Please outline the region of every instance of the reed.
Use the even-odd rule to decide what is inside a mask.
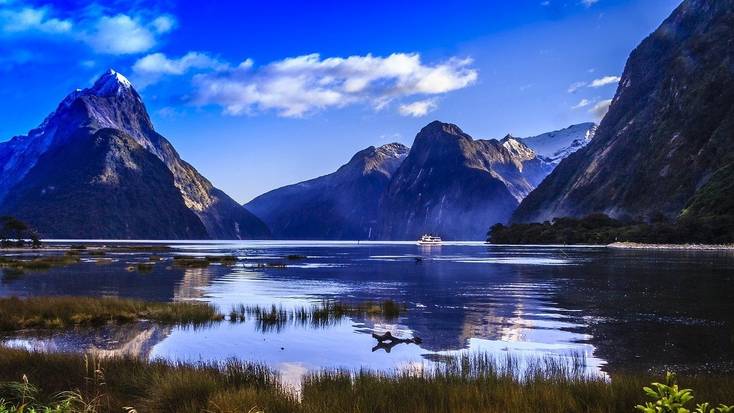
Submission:
[[[252,317],[257,323],[258,329],[262,331],[279,331],[290,323],[315,327],[323,327],[333,325],[346,317],[355,316],[376,316],[388,320],[392,320],[405,313],[406,307],[398,304],[391,300],[386,300],[379,302],[344,303],[340,302],[326,301],[310,306],[302,306],[291,309],[286,309],[281,306],[271,305],[270,307],[257,305],[246,305],[240,304],[232,307],[229,313],[229,318],[231,322],[242,321]]]

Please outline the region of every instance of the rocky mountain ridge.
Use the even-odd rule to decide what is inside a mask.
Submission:
[[[0,211],[22,217],[25,210],[43,208],[43,203],[50,198],[25,190],[24,182],[35,169],[46,169],[47,165],[38,164],[43,160],[63,163],[69,168],[58,172],[63,175],[42,177],[33,174],[33,185],[38,185],[45,180],[48,187],[41,195],[45,195],[56,186],[53,182],[68,178],[78,172],[73,168],[82,168],[87,165],[71,164],[59,157],[70,151],[66,146],[89,145],[99,141],[98,132],[110,130],[119,132],[109,145],[101,145],[107,149],[103,170],[98,171],[100,177],[76,183],[81,188],[96,185],[120,185],[123,174],[116,176],[114,171],[135,170],[140,166],[132,159],[141,159],[135,154],[141,149],[157,158],[172,176],[174,187],[186,209],[195,215],[205,230],[203,234],[195,230],[198,238],[238,239],[269,237],[269,231],[261,221],[215,187],[189,164],[183,161],[170,143],[155,131],[140,96],[127,79],[112,69],[99,78],[91,88],[73,90],[40,125],[25,136],[16,137],[0,145]],[[88,228],[83,227],[66,227],[62,232],[84,237]],[[179,231],[173,227],[155,233],[179,237]],[[38,227],[44,236],[54,236],[57,231]],[[133,229],[120,234],[121,237],[133,237],[137,230]],[[162,216],[166,210],[150,210],[146,213]],[[151,166],[149,172],[161,173],[160,168]],[[88,198],[98,198],[91,193],[84,192]],[[115,236],[115,231],[104,231],[109,236]],[[133,140],[139,147],[131,144],[127,137]],[[52,216],[42,222],[53,222]],[[82,215],[84,209],[74,211]],[[67,182],[70,191],[73,182]],[[46,213],[54,215],[50,209]],[[154,192],[146,196],[155,196]],[[105,192],[97,186],[98,191]]]

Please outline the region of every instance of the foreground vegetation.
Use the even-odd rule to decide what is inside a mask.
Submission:
[[[181,364],[125,358],[95,359],[91,356],[41,353],[2,348],[0,354],[0,396],[8,406],[56,406],[65,402],[70,408],[58,412],[123,412],[127,406],[139,412],[206,412],[225,413],[246,412],[345,413],[351,412],[418,413],[443,412],[461,413],[478,412],[534,412],[560,413],[633,412],[635,406],[659,401],[645,395],[641,388],[655,378],[645,375],[618,375],[609,380],[584,375],[578,367],[552,359],[536,360],[521,372],[519,360],[509,358],[501,362],[481,355],[451,359],[437,368],[383,374],[364,371],[353,374],[343,371],[327,371],[308,375],[303,381],[299,394],[281,384],[276,373],[261,365],[234,361],[218,364]],[[697,376],[680,378],[680,382],[696,390],[696,400],[706,400],[714,406],[734,399],[734,377]],[[686,412],[682,410],[651,410],[655,412]]]
[[[203,303],[180,302],[170,303],[149,302],[131,299],[80,297],[40,297],[20,298],[13,297],[9,298],[0,298],[0,331],[10,331],[31,328],[57,329],[78,326],[96,326],[108,323],[126,323],[145,319],[161,323],[200,324],[221,320],[223,316],[211,305]]]
[[[615,220],[603,214],[594,214],[580,219],[568,218],[557,218],[551,222],[506,225],[496,224],[489,229],[487,241],[496,244],[607,244],[615,242],[633,242],[655,244],[679,244],[688,243],[719,244],[734,243],[734,216],[723,216],[696,218],[686,215],[675,221],[670,222],[661,217],[649,223]]]

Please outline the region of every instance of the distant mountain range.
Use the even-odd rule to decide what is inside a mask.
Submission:
[[[394,143],[375,148],[370,147],[356,153],[349,162],[331,174],[274,190],[259,196],[244,206],[266,222],[276,238],[285,239],[374,239],[377,235],[379,202],[393,175],[407,155],[409,149],[402,144]]]
[[[447,239],[483,239],[490,224],[507,221],[519,202],[552,171],[556,161],[538,155],[525,144],[526,140],[507,135],[503,140],[475,140],[455,125],[435,121],[426,126],[416,135],[412,148],[395,143],[376,148],[371,147],[359,152],[346,164],[331,174],[271,191],[252,200],[244,206],[262,219],[270,228],[276,238],[293,239],[415,239],[425,232],[436,233]],[[594,124],[589,123],[527,139],[540,145],[558,158],[585,144],[593,136]]]
[[[600,125],[585,123],[527,138],[474,139],[452,123],[431,122],[416,135],[411,148],[395,143],[361,150],[334,173],[271,191],[241,207],[181,159],[167,139],[156,133],[139,94],[123,76],[113,70],[103,75],[91,88],[73,91],[35,130],[0,144],[0,214],[15,216],[30,223],[42,236],[60,238],[108,238],[233,239],[274,237],[289,239],[381,239],[412,240],[424,233],[434,233],[446,239],[482,239],[493,223],[543,221],[565,216],[578,217],[599,212],[621,219],[651,220],[705,217],[707,228],[734,228],[731,179],[734,174],[734,29],[734,0],[687,0],[631,53],[610,109]]]
[[[725,213],[733,217],[731,185],[726,183],[734,164],[734,0],[687,0],[682,3],[662,25],[636,48],[629,57],[617,91],[609,110],[589,144],[564,160],[522,203],[513,216],[513,222],[538,222],[564,216],[578,217],[595,212],[603,212],[615,218],[630,218],[646,220],[662,217],[677,218],[682,214]],[[722,210],[722,205],[729,205],[729,209]]]
[[[181,159],[171,144],[155,131],[141,98],[126,78],[111,70],[98,79],[91,88],[77,90],[68,95],[38,128],[0,144],[0,214],[13,215],[32,224],[42,236],[49,238],[229,239],[270,237],[270,232],[264,223],[210,183],[190,165]]]

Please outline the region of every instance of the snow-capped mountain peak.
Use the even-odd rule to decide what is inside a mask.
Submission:
[[[114,95],[119,96],[122,92],[127,91],[132,89],[132,84],[127,78],[113,69],[109,69],[106,73],[101,76],[88,91],[91,94],[98,96],[110,96]]]
[[[529,147],[520,139],[508,134],[500,142],[513,156],[513,157],[521,161],[524,161],[532,159],[536,157],[536,153]]]

